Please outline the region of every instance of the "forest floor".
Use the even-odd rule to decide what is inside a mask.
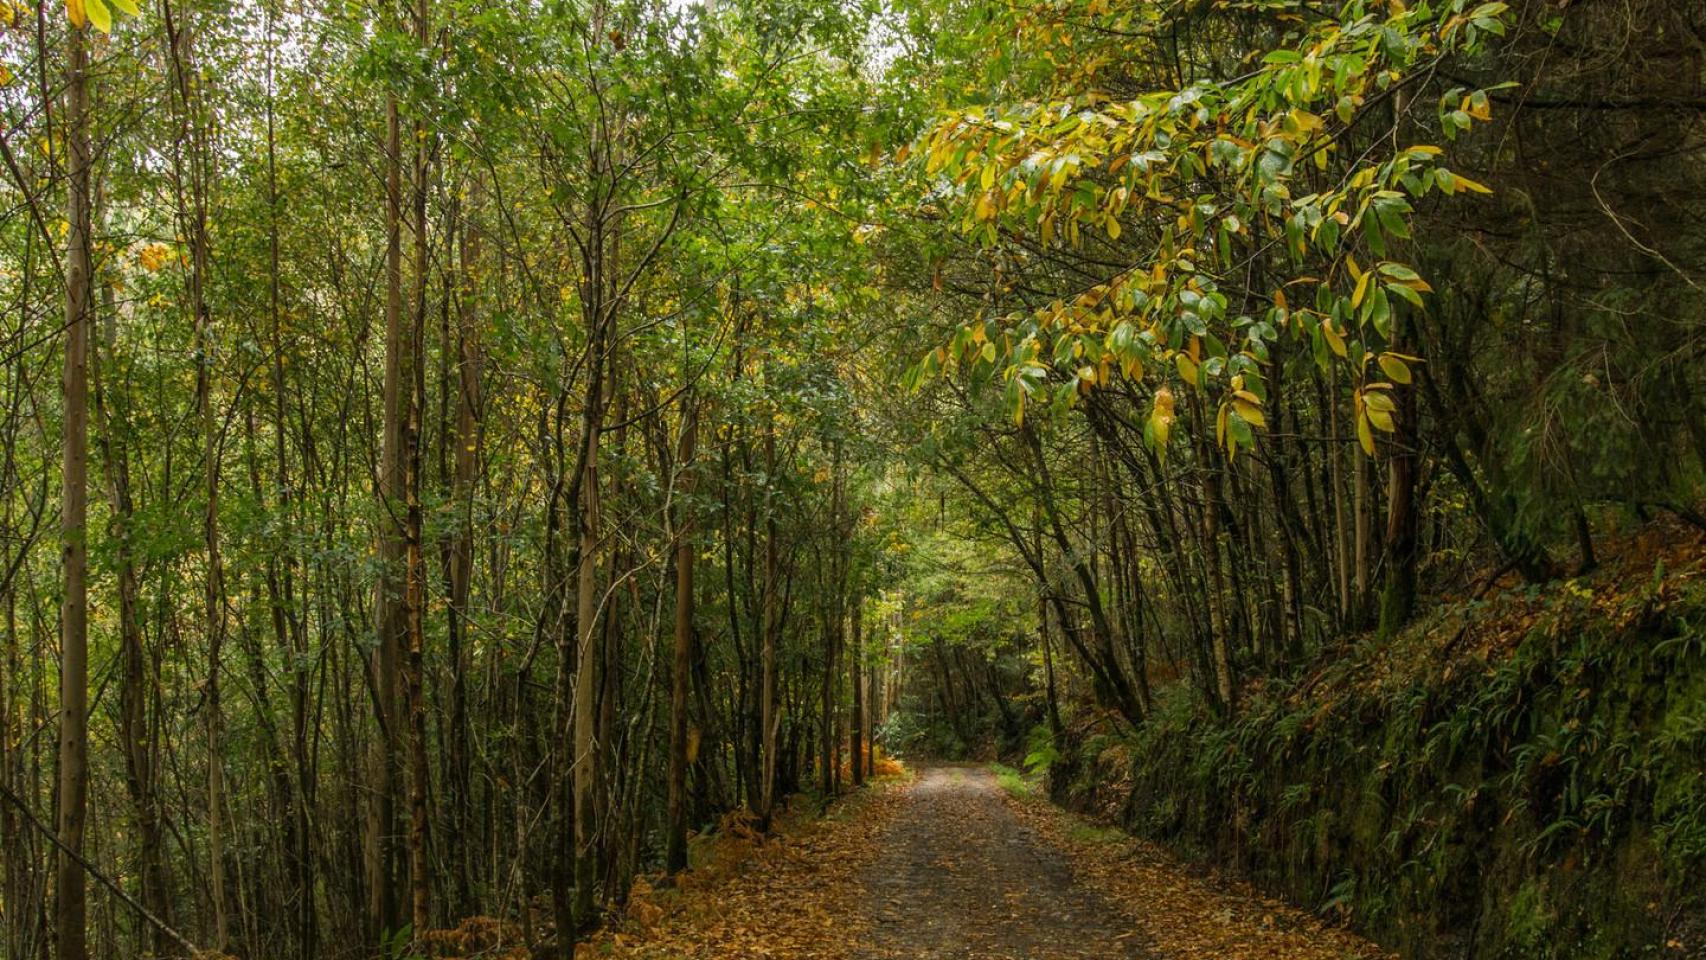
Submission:
[[[622,923],[582,947],[582,957],[679,958],[796,958],[800,960],[948,960],[1078,960],[1082,958],[1338,960],[1385,957],[1377,947],[1302,911],[1202,875],[1145,842],[1095,826],[1030,794],[1021,781],[977,765],[925,765],[907,778],[880,783],[839,803],[822,819],[802,810],[783,819],[779,834],[761,841],[736,826],[674,890],[639,889]]]

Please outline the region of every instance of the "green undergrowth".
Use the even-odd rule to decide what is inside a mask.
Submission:
[[[998,785],[1009,794],[1022,799],[1034,794],[1035,788],[1031,780],[1021,771],[1000,763],[993,763],[989,766],[996,778]]]
[[[1114,844],[1129,841],[1129,835],[1121,829],[1081,820],[1074,820],[1068,828],[1068,836],[1078,842]]]
[[[1134,734],[1074,725],[1049,767],[1051,794],[1071,807],[1094,810],[1185,855],[1246,875],[1259,886],[1343,920],[1407,957],[1545,958],[1706,957],[1706,582],[1659,572],[1643,587],[1612,597],[1572,582],[1523,595],[1520,610],[1468,604],[1443,611],[1385,646],[1369,640],[1323,654],[1289,681],[1249,691],[1234,719],[1220,718],[1180,687],[1159,698],[1154,716]],[[1496,623],[1497,642],[1465,650],[1463,623]]]

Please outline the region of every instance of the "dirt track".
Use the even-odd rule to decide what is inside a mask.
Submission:
[[[866,870],[862,881],[867,893],[868,941],[857,955],[864,960],[895,958],[963,958],[967,960],[1066,960],[1078,958],[1139,958],[1151,955],[1102,894],[1076,881],[1068,857],[1014,814],[1002,798],[999,785],[987,768],[967,766],[933,766],[922,769],[887,829],[878,859]]]

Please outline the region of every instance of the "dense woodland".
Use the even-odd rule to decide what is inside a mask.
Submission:
[[[821,803],[864,782],[873,751],[1009,756],[1080,771],[1114,737],[1140,756],[1159,730],[1250,730],[1276,696],[1330,711],[1320,667],[1422,630],[1446,604],[1583,589],[1634,537],[1664,541],[1642,574],[1665,590],[1706,534],[1706,5],[1674,0],[559,0],[497,5],[467,0],[74,0],[0,7],[0,958],[405,956],[446,949],[433,937],[471,917],[497,918],[539,956],[572,956],[576,941],[619,915],[635,881],[688,868],[693,838],[735,829],[763,834],[782,805]],[[1654,884],[1683,892],[1706,871],[1706,729],[1665,724],[1662,769],[1569,822],[1594,843],[1653,829]],[[1635,683],[1674,687],[1677,717],[1706,707],[1706,643],[1686,632],[1670,666]],[[1355,923],[1337,862],[1308,881]],[[1628,756],[1643,757],[1656,721],[1627,731]],[[1278,748],[1247,780],[1284,776]]]

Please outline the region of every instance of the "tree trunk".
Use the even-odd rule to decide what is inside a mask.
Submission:
[[[1369,595],[1368,568],[1371,546],[1369,458],[1358,443],[1352,448],[1353,468],[1353,584],[1350,623],[1355,630],[1365,626]]]
[[[64,590],[61,622],[60,718],[58,748],[59,779],[56,833],[67,852],[57,855],[55,912],[58,960],[86,960],[86,888],[83,868],[75,858],[82,856],[87,802],[87,491],[86,487],[88,326],[92,292],[90,220],[90,155],[85,28],[68,27],[65,120],[67,163],[66,347],[63,383],[64,410],[61,519]]]
[[[1095,670],[1099,680],[1106,684],[1117,708],[1133,724],[1143,721],[1143,708],[1116,656],[1113,630],[1101,601],[1101,595],[1095,576],[1082,552],[1074,550],[1066,532],[1053,492],[1052,482],[1040,439],[1035,430],[1027,427],[1022,430],[1038,470],[1037,494],[1057,547],[1078,579],[1090,614],[1094,654],[1084,657]]]
[[[602,655],[598,617],[597,571],[599,546],[599,447],[605,400],[602,307],[594,294],[586,312],[593,324],[587,350],[588,385],[582,427],[581,477],[579,487],[576,611],[577,652],[573,710],[574,754],[572,766],[575,858],[574,881],[574,924],[579,930],[590,926],[594,912],[594,889],[598,872],[598,844],[596,784],[601,748],[597,740],[597,701]],[[595,265],[585,286],[594,291],[602,289],[602,280]],[[559,932],[566,944],[573,944],[575,931]]]
[[[1046,598],[1047,584],[1040,584],[1038,602],[1038,637],[1042,648],[1045,671],[1045,696],[1047,713],[1051,734],[1057,738],[1063,734],[1064,726],[1059,711],[1055,670],[1048,626],[1049,606]]]
[[[112,283],[102,284],[102,332],[90,341],[90,371],[98,439],[112,512],[121,663],[119,742],[124,761],[127,791],[133,804],[137,833],[137,855],[142,904],[157,917],[169,922],[171,899],[165,876],[164,850],[155,762],[157,744],[150,729],[148,708],[150,688],[133,537],[135,533],[135,512],[130,483],[129,454],[122,431],[113,423],[105,392],[100,347],[111,354],[116,344],[117,301]],[[172,956],[177,945],[157,927],[150,927],[145,943],[156,958]],[[6,733],[0,728],[0,744]]]
[[[690,673],[694,657],[693,594],[695,550],[692,538],[693,516],[690,501],[692,486],[689,471],[694,458],[697,423],[697,410],[691,398],[683,396],[684,410],[677,455],[676,526],[675,562],[676,584],[673,658],[671,678],[669,771],[667,809],[666,870],[672,874],[688,868],[686,779],[688,766],[692,762],[687,713]]]
[[[1333,504],[1333,547],[1338,623],[1341,629],[1349,624],[1352,604],[1351,593],[1350,525],[1346,516],[1346,498],[1343,470],[1345,443],[1340,434],[1340,417],[1335,372],[1333,380],[1335,389],[1322,397],[1322,403],[1328,411],[1330,440],[1327,451],[1329,495]]]
[[[764,441],[765,471],[765,533],[763,582],[761,675],[760,690],[760,737],[761,773],[758,816],[761,830],[767,832],[770,828],[774,805],[777,765],[778,705],[776,695],[776,654],[778,622],[777,610],[778,596],[778,539],[774,482],[776,466],[774,412],[767,413]]]
[[[864,598],[861,592],[853,599],[851,615],[851,646],[849,658],[849,673],[851,678],[852,698],[850,725],[850,770],[852,786],[863,786],[865,777],[864,758],[864,742],[865,709],[863,676],[863,642]]]
[[[474,540],[474,487],[478,478],[483,432],[483,364],[477,277],[482,254],[482,237],[474,209],[467,209],[461,238],[460,265],[462,271],[457,336],[458,360],[456,371],[457,410],[454,440],[452,494],[458,512],[449,543],[447,633],[451,673],[451,713],[447,752],[447,789],[455,832],[462,837],[474,832],[467,680],[467,669]],[[473,911],[471,856],[465,845],[459,843],[457,857],[458,915]],[[478,203],[482,192],[478,180],[470,192],[470,205]]]
[[[407,610],[399,579],[406,551],[405,504],[406,493],[404,440],[407,397],[412,385],[407,368],[402,293],[402,160],[399,109],[394,97],[387,102],[386,257],[386,325],[382,441],[379,482],[380,522],[380,570],[375,600],[377,634],[371,665],[374,706],[379,733],[370,753],[370,806],[366,841],[369,935],[377,943],[400,926],[396,877],[395,782],[402,742],[399,709],[399,661],[407,632]]]
[[[843,527],[845,480],[842,467],[842,449],[839,443],[834,448],[830,513],[831,542],[829,552],[827,576],[824,580],[826,614],[824,618],[824,664],[821,684],[820,789],[825,805],[834,795],[839,784],[835,760],[839,739],[836,719],[838,666],[845,614],[841,597],[845,588],[842,562],[846,542]]]
[[[223,724],[220,683],[225,629],[223,568],[219,532],[220,451],[218,426],[213,411],[213,357],[215,341],[211,314],[204,295],[210,259],[206,226],[206,156],[196,112],[200,104],[191,79],[196,76],[191,25],[176,21],[171,3],[163,4],[176,101],[178,136],[174,158],[180,231],[187,237],[190,248],[188,290],[197,362],[197,408],[202,434],[205,568],[203,574],[203,626],[208,662],[204,709],[207,749],[207,835],[210,891],[213,913],[209,942],[214,951],[224,951],[229,935],[224,871],[223,820],[224,815]]]
[[[1390,442],[1385,568],[1377,632],[1381,637],[1391,637],[1410,619],[1415,605],[1417,585],[1417,515],[1415,502],[1417,423],[1416,399],[1413,387],[1400,387],[1396,396],[1395,431]]]
[[[422,476],[423,472],[422,431],[425,409],[425,326],[429,269],[427,223],[431,141],[422,103],[414,105],[411,220],[413,231],[411,320],[406,364],[409,395],[404,416],[405,583],[404,598],[407,655],[404,679],[409,727],[409,828],[407,837],[412,934],[418,947],[431,925],[430,901],[431,873],[427,847],[430,812],[427,805],[430,775],[427,747],[424,659],[425,566],[423,536]],[[430,0],[419,0],[413,13],[416,42],[423,57],[429,57]]]

